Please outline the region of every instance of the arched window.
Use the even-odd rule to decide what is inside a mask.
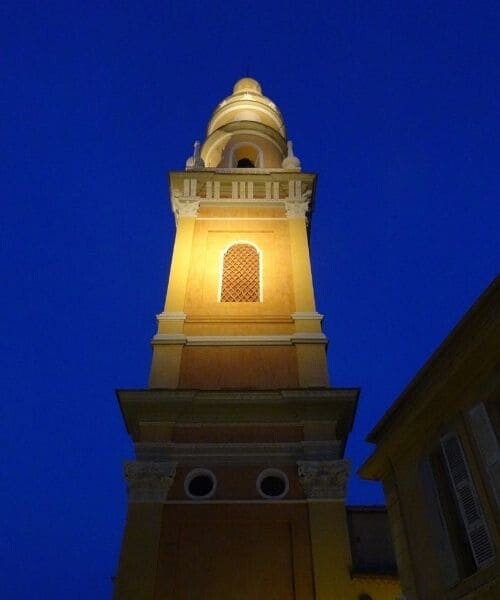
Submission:
[[[253,162],[247,157],[246,157],[239,159],[237,162],[237,168],[254,168],[255,166]]]
[[[260,258],[258,250],[252,245],[248,243],[236,243],[228,248],[223,255],[222,268],[222,277],[220,299],[221,302],[259,302],[261,294],[260,277]]]
[[[263,168],[263,151],[257,144],[248,141],[244,142],[236,143],[230,147],[230,151],[229,166],[233,168]]]

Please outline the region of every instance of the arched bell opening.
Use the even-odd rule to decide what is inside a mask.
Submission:
[[[236,167],[239,168],[254,168],[255,166],[254,162],[248,158],[246,157],[245,157],[238,160],[237,163]]]
[[[230,150],[229,164],[233,168],[263,168],[263,153],[261,148],[256,144],[247,142],[243,142],[233,146]]]

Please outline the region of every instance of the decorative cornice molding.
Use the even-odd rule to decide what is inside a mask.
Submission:
[[[177,462],[167,461],[158,462],[144,461],[126,461],[124,469],[127,486],[127,490],[129,498],[129,502],[154,502],[161,503],[165,501],[175,476]]]
[[[135,452],[139,459],[146,461],[158,461],[168,457],[182,464],[198,465],[202,462],[207,465],[219,464],[242,465],[260,463],[286,464],[293,465],[299,460],[307,461],[322,460],[335,461],[341,454],[341,440],[312,441],[286,442],[218,443],[205,443],[141,442],[135,444]]]
[[[187,317],[186,313],[182,312],[163,312],[157,315],[156,316],[157,320],[160,321],[184,321]]]
[[[321,332],[315,333],[299,332],[292,335],[291,338],[292,343],[296,344],[297,343],[309,343],[313,344],[318,343],[322,343],[326,344],[328,341],[327,337]]]
[[[323,333],[316,333],[301,332],[290,335],[272,335],[266,336],[262,335],[248,336],[186,336],[182,334],[157,334],[153,337],[152,344],[183,344],[193,346],[241,346],[264,345],[290,345],[298,343],[326,344],[328,340]]]
[[[324,317],[325,316],[315,311],[313,312],[295,312],[291,314],[292,319],[295,320],[315,320],[322,321]]]
[[[297,461],[299,479],[306,495],[308,499],[335,499],[344,498],[345,496],[349,472],[349,461],[342,459],[341,460],[301,461]]]
[[[173,334],[165,334],[157,333],[153,338],[151,343],[154,345],[185,345],[187,342],[187,337],[183,334],[171,333]]]
[[[300,388],[281,390],[185,390],[160,388],[156,389],[148,388],[140,390],[117,390],[120,407],[128,430],[135,441],[140,441],[142,437],[142,423],[172,423],[190,425],[210,422],[217,425],[226,424],[300,424],[330,421],[337,424],[335,428],[336,438],[344,441],[351,429],[359,392],[358,388]],[[296,460],[304,459],[298,456]]]

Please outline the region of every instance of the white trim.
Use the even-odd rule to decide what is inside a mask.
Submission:
[[[233,197],[229,196],[230,197],[216,198],[201,198],[200,201],[201,205],[216,205],[214,206],[229,204],[227,203],[234,204],[269,208],[270,207],[282,207],[285,203],[285,199],[275,199],[251,198],[253,199]],[[209,217],[203,217],[206,219]]]
[[[300,343],[327,343],[327,338],[322,332],[314,333],[303,332],[299,332],[291,335],[291,340],[293,344]]]
[[[222,284],[224,265],[224,258],[226,253],[232,246],[244,244],[252,246],[257,252],[259,260],[259,302],[263,302],[263,254],[261,249],[253,242],[246,240],[234,240],[222,250],[220,261],[219,278],[218,287],[217,302],[221,303]]]
[[[207,500],[211,498],[215,493],[217,486],[217,480],[213,472],[205,468],[197,468],[190,471],[185,478],[184,483],[184,490],[186,495],[191,499],[196,501],[203,500]],[[199,476],[206,476],[211,479],[213,486],[210,492],[203,496],[195,496],[189,492],[189,486],[193,479]]]
[[[207,346],[218,345],[232,346],[249,345],[292,345],[291,336],[283,335],[279,335],[261,336],[257,335],[253,336],[249,335],[250,336],[189,336],[187,339],[187,345]]]
[[[315,311],[313,312],[295,312],[291,314],[291,318],[294,320],[316,320],[321,321],[324,317],[325,316]]]
[[[325,344],[329,341],[323,333],[314,333],[300,332],[290,335],[272,335],[224,336],[186,336],[182,334],[166,334],[160,333],[155,335],[152,340],[152,344],[182,344],[192,346],[234,346],[271,345],[317,344]]]
[[[185,345],[187,342],[187,337],[183,334],[178,334],[174,333],[170,334],[165,334],[157,333],[153,338],[151,343],[155,345],[157,344],[168,345]]]
[[[268,468],[261,472],[258,477],[256,483],[256,487],[258,492],[264,499],[273,500],[279,500],[283,498],[288,494],[289,490],[289,481],[287,475],[282,471],[278,469],[272,468]],[[265,478],[270,476],[274,476],[282,480],[285,484],[285,488],[283,492],[279,495],[275,496],[271,496],[267,494],[262,490],[261,486],[262,482]]]
[[[164,312],[157,314],[156,317],[158,321],[184,321],[187,317],[186,313],[182,312]]]
[[[237,221],[287,221],[289,218],[281,217],[237,217]],[[235,221],[236,217],[198,217],[197,221]]]

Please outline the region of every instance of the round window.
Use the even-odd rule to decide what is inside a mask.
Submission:
[[[206,499],[211,497],[215,493],[216,485],[216,479],[213,473],[206,469],[195,469],[188,474],[185,480],[184,487],[186,494],[193,499]]]
[[[260,474],[257,480],[257,489],[261,496],[265,498],[276,499],[283,498],[288,493],[289,487],[288,479],[285,473],[276,469],[267,469]]]

